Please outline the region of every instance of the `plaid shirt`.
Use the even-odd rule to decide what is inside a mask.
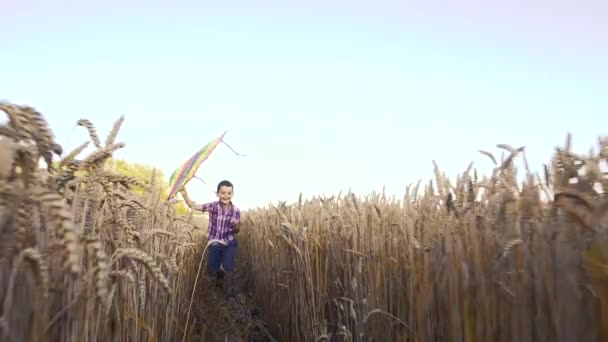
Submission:
[[[209,214],[209,219],[208,238],[222,240],[228,243],[232,242],[236,240],[235,236],[232,232],[232,229],[240,222],[241,214],[239,209],[233,205],[228,209],[223,208],[220,201],[213,202],[207,203],[201,206],[202,211],[207,211]]]

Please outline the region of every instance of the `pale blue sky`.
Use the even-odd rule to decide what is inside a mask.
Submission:
[[[573,132],[575,147],[585,152],[608,127],[608,6],[605,1],[559,1],[543,2],[510,1],[508,6],[475,1],[410,3],[385,0],[363,3],[309,1],[295,6],[276,1],[233,1],[216,4],[180,1],[163,5],[148,1],[112,2],[90,5],[62,1],[53,2],[4,0],[0,28],[0,98],[33,106],[45,113],[61,144],[66,144],[76,120],[82,117],[92,120],[104,136],[120,113],[127,117],[119,139],[128,145],[116,157],[160,167],[167,176],[202,145],[228,129],[227,143],[248,157],[240,158],[221,145],[197,173],[212,185],[225,178],[235,182],[235,203],[244,208],[281,200],[295,201],[301,191],[306,196],[351,189],[362,194],[386,187],[389,193],[401,196],[407,184],[432,177],[432,158],[450,175],[454,175],[473,161],[485,172],[491,164],[476,149],[497,151],[495,144],[528,145],[529,162],[536,168],[548,160],[554,146],[563,142],[566,132]],[[195,180],[187,187],[199,202],[214,199],[208,188]],[[68,150],[86,139],[85,131],[78,128],[69,141]]]

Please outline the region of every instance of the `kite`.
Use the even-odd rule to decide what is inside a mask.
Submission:
[[[244,156],[239,154],[222,140],[228,131],[224,131],[219,137],[215,138],[193,155],[177,169],[172,174],[169,181],[170,191],[167,199],[170,200],[193,178],[201,179],[195,176],[195,174],[200,166],[216,148],[221,142],[229,148],[238,156]]]

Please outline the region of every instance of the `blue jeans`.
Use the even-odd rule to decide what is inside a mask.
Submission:
[[[238,246],[237,241],[232,241],[226,246],[219,244],[214,244],[209,247],[207,269],[207,274],[214,277],[219,270],[221,265],[225,272],[233,272],[234,270],[235,258]]]

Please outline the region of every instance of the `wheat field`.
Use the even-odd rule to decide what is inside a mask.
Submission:
[[[519,185],[514,161],[518,156],[525,160],[524,149],[501,145],[507,156],[498,161],[490,152],[483,151],[495,164],[494,173],[481,178],[470,165],[453,183],[435,166],[435,178],[426,185],[410,186],[400,202],[378,193],[359,199],[351,194],[281,205],[248,213],[244,253],[251,265],[258,301],[264,308],[274,334],[288,341],[527,341],[608,341],[608,196],[607,160],[608,156],[608,139],[600,139],[597,152],[582,156],[571,153],[569,136],[565,147],[558,149],[542,176],[526,171],[526,181]]]
[[[0,296],[2,303],[0,322],[0,340],[5,341],[179,341],[192,339],[194,324],[186,325],[187,318],[196,319],[190,304],[200,255],[206,242],[204,231],[193,226],[192,217],[178,217],[171,206],[164,202],[153,178],[145,184],[125,176],[109,172],[102,166],[114,153],[126,145],[115,140],[125,118],[118,118],[103,145],[93,124],[84,118],[76,123],[88,131],[91,140],[66,153],[56,142],[52,132],[42,115],[33,108],[2,102],[0,108],[8,117],[7,124],[0,126],[0,219]],[[78,158],[90,143],[94,145],[94,151],[85,157]],[[134,188],[145,189],[143,197],[135,194]]]
[[[304,200],[244,212],[238,263],[240,305],[214,300],[198,275],[206,241],[205,230],[194,227],[192,217],[176,215],[174,208],[165,202],[154,176],[146,183],[107,171],[103,163],[126,144],[116,140],[125,118],[118,119],[102,144],[94,125],[84,118],[76,123],[89,132],[90,140],[72,151],[62,151],[44,117],[32,107],[2,102],[0,108],[9,121],[0,127],[0,261],[0,341],[417,341],[608,341],[608,179],[608,139],[599,139],[597,149],[584,156],[572,153],[569,140],[555,152],[541,176],[524,169],[525,182],[517,182],[516,160],[525,160],[525,149],[498,145],[507,154],[501,160],[482,150],[496,166],[492,175],[482,176],[471,165],[453,182],[435,166],[433,181],[411,185],[399,201],[377,193],[361,198],[350,194]],[[82,153],[91,143],[95,150],[84,157]],[[251,331],[265,332],[255,339]],[[145,189],[140,196],[133,189]]]

